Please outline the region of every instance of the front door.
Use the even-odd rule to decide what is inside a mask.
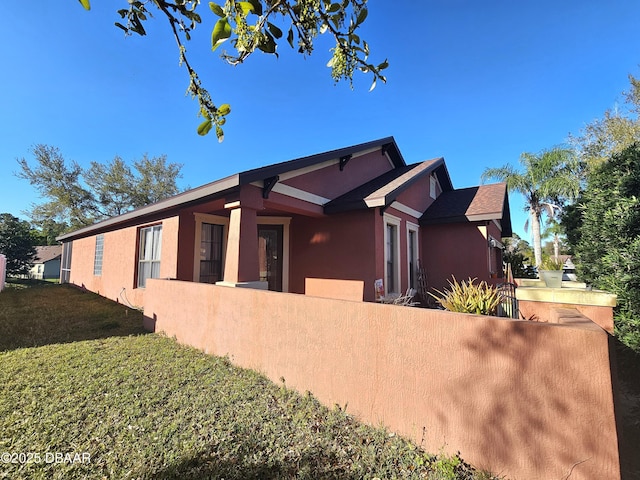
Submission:
[[[282,291],[283,285],[283,225],[258,225],[259,249],[259,257],[260,280],[268,282],[268,289],[274,291]]]

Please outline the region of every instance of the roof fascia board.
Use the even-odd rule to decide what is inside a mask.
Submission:
[[[241,185],[258,181],[277,175],[282,176],[286,172],[291,172],[316,165],[327,161],[336,160],[343,156],[350,154],[354,155],[359,152],[364,152],[368,150],[374,151],[385,145],[389,145],[388,150],[392,152],[392,157],[396,166],[404,166],[405,164],[393,137],[388,137],[378,140],[326,152],[306,157],[296,159],[246,171],[239,174],[239,180]]]
[[[442,184],[442,177],[438,173],[439,169],[434,169],[434,173],[435,173],[440,184],[442,192],[454,190],[453,185],[445,162],[441,156],[442,162],[443,163],[439,166],[444,175],[445,185]]]
[[[384,191],[388,188],[388,184],[369,195],[364,200],[368,207],[387,206],[394,202],[399,195],[420,178],[437,170],[440,166],[444,165],[444,160],[442,157],[435,160],[435,162],[428,165],[424,165],[429,161],[422,162],[422,164],[407,172],[400,177],[407,176],[407,179],[402,182],[399,186],[389,191]]]
[[[270,191],[311,203],[321,206],[329,202],[330,199],[281,183],[276,183]],[[252,182],[251,185],[262,188],[261,182]]]
[[[280,181],[284,181],[293,178],[322,169],[328,167],[339,164],[340,160],[339,158],[335,158],[317,164],[282,173],[280,176]],[[369,149],[358,152],[352,154],[352,158],[356,158],[378,151],[382,147],[375,147]],[[256,184],[254,181],[252,184]]]
[[[57,241],[63,241],[90,235],[95,232],[109,230],[116,226],[138,219],[142,219],[149,216],[181,206],[197,202],[238,186],[238,175],[233,175],[217,181],[182,193],[149,205],[144,206],[121,215],[107,219],[90,226],[85,227],[57,237]]]
[[[423,220],[419,223],[423,225],[435,224],[458,223],[463,223],[484,222],[489,221],[498,220],[502,218],[502,213],[484,213],[486,214],[470,215],[460,215],[447,217],[443,217]]]

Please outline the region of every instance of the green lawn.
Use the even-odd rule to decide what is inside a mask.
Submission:
[[[10,288],[0,294],[0,478],[21,479],[124,479],[128,478],[179,479],[366,478],[492,478],[476,471],[458,457],[444,458],[427,454],[415,445],[384,430],[362,425],[342,410],[322,407],[312,395],[299,395],[282,385],[275,385],[256,372],[232,366],[226,359],[211,356],[158,335],[143,334],[141,314],[87,292],[61,285],[42,285],[29,288]]]

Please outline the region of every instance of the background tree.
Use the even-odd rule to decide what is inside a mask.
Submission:
[[[181,176],[181,165],[176,163],[167,163],[166,156],[149,158],[145,155],[142,159],[133,163],[133,169],[118,156],[106,165],[91,161],[90,168],[84,169],[75,161],[67,162],[56,147],[44,145],[36,145],[32,150],[35,162],[33,168],[26,159],[19,159],[20,170],[16,176],[29,181],[46,201],[32,207],[29,213],[32,223],[49,238],[53,232],[57,235],[69,230],[83,227],[104,219],[174,195],[180,191],[176,182]]]
[[[529,223],[532,231],[535,265],[539,266],[542,260],[541,247],[541,234],[540,221],[544,212],[552,212],[563,205],[565,201],[575,198],[578,194],[580,185],[577,173],[577,162],[574,152],[570,149],[559,147],[555,147],[537,154],[523,153],[520,157],[520,163],[522,171],[508,164],[498,168],[486,168],[482,175],[482,180],[493,179],[506,182],[508,191],[521,193],[525,198],[525,207],[529,213]]]
[[[59,223],[51,219],[45,219],[36,225],[32,224],[32,234],[36,246],[44,246],[57,245],[60,243],[55,239],[68,230],[69,226],[65,223]]]
[[[629,74],[630,90],[623,93],[624,103],[612,110],[607,110],[602,117],[586,125],[579,135],[569,135],[569,141],[576,151],[584,169],[588,171],[589,167],[600,165],[616,154],[633,144],[640,141],[640,80]]]
[[[552,255],[556,261],[560,254],[567,254],[567,249],[564,234],[564,228],[559,220],[561,214],[562,213],[554,210],[554,214],[548,217],[544,226],[544,230],[541,235],[541,240],[551,239],[543,246],[544,253],[551,257]]]
[[[527,241],[521,239],[515,232],[512,237],[503,239],[505,248],[503,252],[503,261],[511,265],[512,274],[514,278],[535,278],[536,274],[533,268],[534,260],[533,250]]]
[[[565,226],[577,260],[576,264],[578,276],[589,284],[618,295],[615,320],[616,333],[623,342],[640,352],[640,197],[640,144],[634,144],[593,169],[588,174],[586,187],[579,197],[575,207],[565,214]]]
[[[388,66],[387,61],[377,64],[369,63],[369,46],[356,32],[368,16],[367,0],[264,0],[208,2],[208,9],[201,6],[200,0],[128,0],[127,7],[117,11],[123,21],[114,24],[128,34],[146,35],[145,24],[156,12],[167,19],[177,44],[180,64],[186,68],[189,76],[188,93],[199,101],[200,114],[205,120],[198,126],[198,133],[205,136],[213,127],[220,142],[224,136],[222,128],[231,109],[228,104],[216,105],[207,90],[203,87],[196,71],[187,56],[186,44],[197,25],[203,23],[203,19],[212,26],[211,45],[213,52],[223,44],[231,49],[231,54],[224,50],[221,56],[228,64],[235,65],[242,63],[256,51],[277,55],[278,42],[285,37],[282,27],[286,33],[286,42],[304,56],[313,53],[315,39],[322,33],[333,37],[335,47],[331,49],[332,55],[328,63],[334,81],[345,79],[351,82],[356,70],[371,74],[373,78],[372,89],[378,80],[387,81],[381,72]],[[86,10],[90,9],[90,0],[79,0]]]
[[[30,267],[36,252],[34,246],[34,239],[31,232],[31,225],[27,222],[19,219],[8,213],[4,213],[0,215],[0,253],[5,255],[7,259],[7,273],[10,275],[25,275],[29,273]]]

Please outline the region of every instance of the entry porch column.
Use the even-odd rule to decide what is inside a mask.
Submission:
[[[224,206],[230,210],[229,229],[225,259],[223,281],[215,283],[218,285],[234,287],[243,287],[261,289],[267,289],[269,284],[265,281],[260,281],[259,270],[258,245],[257,210],[247,206],[241,206],[240,202],[233,202]]]

